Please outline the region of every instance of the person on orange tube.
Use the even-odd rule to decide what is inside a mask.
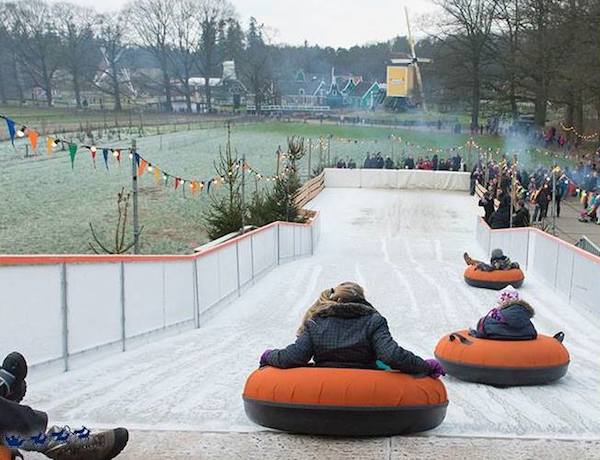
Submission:
[[[537,332],[531,321],[535,313],[533,307],[527,302],[521,299],[518,292],[510,286],[499,292],[497,305],[478,321],[476,328],[470,331],[470,335],[479,338],[502,340],[533,340],[537,338]]]
[[[378,360],[391,368],[409,374],[425,374],[437,379],[446,372],[436,359],[425,360],[399,346],[391,336],[386,319],[366,300],[363,288],[358,284],[351,282],[345,282],[333,288],[323,291],[315,302],[307,311],[297,332],[297,341],[283,349],[265,350],[260,359],[260,366],[270,366],[282,368],[305,367],[312,359],[316,366],[322,367],[375,369],[384,367],[376,364]]]
[[[494,249],[491,254],[490,263],[488,264],[478,260],[472,259],[465,251],[463,257],[467,265],[475,266],[482,271],[507,270],[520,268],[519,264],[510,260],[510,258],[503,253],[502,249]]]

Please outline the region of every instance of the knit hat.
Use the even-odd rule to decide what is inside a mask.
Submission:
[[[491,260],[503,258],[504,256],[503,251],[500,249],[494,249],[491,254]]]
[[[506,303],[519,300],[519,293],[510,285],[500,291],[498,297],[498,305],[502,305]]]

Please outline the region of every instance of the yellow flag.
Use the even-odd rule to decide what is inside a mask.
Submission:
[[[47,152],[49,156],[52,155],[54,146],[54,139],[50,137],[47,137]]]

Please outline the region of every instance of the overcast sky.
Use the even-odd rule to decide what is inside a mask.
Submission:
[[[246,27],[249,16],[255,16],[259,23],[263,23],[273,31],[273,40],[278,43],[302,44],[306,39],[311,44],[318,44],[322,46],[347,47],[357,44],[386,40],[398,35],[406,35],[406,22],[404,16],[404,6],[408,7],[414,34],[419,36],[419,18],[435,10],[431,0],[231,0],[238,12],[239,18]],[[99,3],[95,0],[71,0],[75,3],[93,7],[100,11],[107,11],[120,8],[125,4],[126,0],[104,0]]]

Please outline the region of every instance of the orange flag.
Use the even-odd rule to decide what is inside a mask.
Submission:
[[[161,172],[159,168],[155,166],[154,167],[154,177],[157,184],[160,185],[161,179]]]
[[[139,167],[138,168],[137,175],[138,177],[142,176],[144,172],[147,165],[147,161],[143,159],[140,159]]]
[[[37,148],[37,144],[39,135],[36,131],[29,129],[27,131],[27,135],[29,139],[33,151],[35,152]]]
[[[47,152],[49,156],[53,153],[54,143],[54,139],[50,137],[47,137]]]

